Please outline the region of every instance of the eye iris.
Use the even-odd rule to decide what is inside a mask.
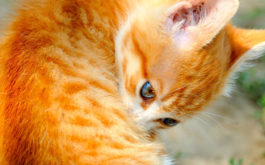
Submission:
[[[150,83],[151,82],[146,82],[143,86],[140,93],[142,98],[145,99],[151,99],[155,97],[155,95],[152,87]]]
[[[162,121],[165,125],[170,126],[174,126],[178,124],[179,122],[173,119],[168,118],[164,118],[163,120],[162,118]]]

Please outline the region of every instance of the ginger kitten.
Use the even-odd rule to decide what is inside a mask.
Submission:
[[[264,52],[265,48],[265,30],[247,30],[234,27],[230,24],[226,25],[237,10],[239,5],[239,0],[195,0],[179,1],[173,0],[154,3],[151,8],[149,3],[138,8],[129,14],[129,18],[122,25],[116,38],[116,49],[117,65],[119,66],[120,90],[124,102],[128,104],[138,124],[143,125],[147,130],[152,132],[158,129],[171,127],[191,117],[196,112],[200,111],[211,101],[217,96],[228,92],[225,87],[233,73],[238,70],[240,64],[247,60],[256,58]]]
[[[132,164],[150,165],[157,164],[169,165],[173,163],[167,158],[163,146],[156,142],[150,142],[147,132],[151,130],[175,125],[203,107],[217,95],[225,84],[229,75],[234,71],[239,62],[250,55],[259,54],[264,47],[265,31],[248,31],[237,29],[231,26],[225,26],[238,8],[238,0],[215,0],[193,1],[165,0],[55,0],[28,0],[23,2],[7,31],[0,48],[0,97],[0,164],[7,165],[30,164],[53,164],[100,165],[113,164],[117,165]],[[252,51],[245,53],[250,49],[259,44]]]

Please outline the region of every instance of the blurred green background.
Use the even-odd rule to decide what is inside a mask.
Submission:
[[[263,123],[264,129],[265,127],[265,56],[264,56],[259,59],[255,61],[252,62],[257,65],[255,65],[255,67],[250,68],[243,72],[239,73],[237,81],[237,85],[238,84],[240,89],[251,99],[261,107],[260,111],[255,113],[254,115],[257,119],[262,121]],[[236,16],[234,17],[233,22],[237,26],[246,28],[265,29],[265,0],[241,0],[241,5],[239,10]]]

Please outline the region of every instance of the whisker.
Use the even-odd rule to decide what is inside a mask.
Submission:
[[[224,129],[226,128],[221,124],[221,122],[213,118],[213,116],[209,116],[206,114],[201,113],[201,116],[202,114],[205,118],[206,117],[217,125],[219,128]]]
[[[207,111],[201,113],[203,114],[207,114],[207,115],[221,119],[225,119],[223,120],[228,121],[231,123],[236,124],[237,123],[236,120],[230,119],[232,118],[225,117],[215,113],[209,112],[205,112]]]
[[[200,113],[200,115],[203,115],[201,116],[206,117],[212,121],[217,124],[220,124],[220,121],[217,120],[213,118],[214,117],[204,113]]]
[[[200,130],[203,134],[206,139],[211,143],[215,143],[214,142],[209,133],[206,131],[208,129],[205,129],[201,127],[200,126],[201,129]],[[205,126],[210,127],[212,126],[205,121],[197,116],[193,116],[194,119],[198,121],[198,122],[203,124]],[[200,125],[196,125],[197,127]]]
[[[208,127],[211,127],[211,125],[202,119],[198,116],[193,116],[193,118],[197,119],[199,121],[203,124]]]

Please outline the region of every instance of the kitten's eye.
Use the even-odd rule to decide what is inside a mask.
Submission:
[[[155,96],[153,89],[150,83],[150,82],[147,81],[143,86],[141,89],[140,93],[141,97],[145,100],[153,99]]]
[[[161,122],[167,126],[173,127],[174,126],[178,124],[180,122],[174,119],[168,118],[164,118],[160,120],[162,121]]]

